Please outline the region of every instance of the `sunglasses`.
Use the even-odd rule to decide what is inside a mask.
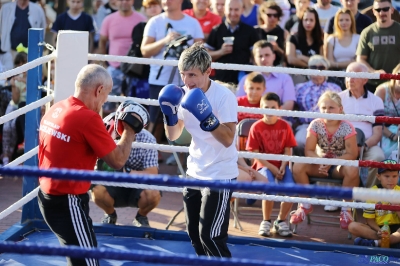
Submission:
[[[278,14],[266,14],[269,18],[273,17],[278,18],[279,17]]]
[[[327,69],[323,66],[309,66],[309,69],[326,70]]]
[[[386,12],[388,12],[389,11],[391,7],[386,7],[382,8],[378,8],[374,9],[376,12],[380,13],[381,11]]]

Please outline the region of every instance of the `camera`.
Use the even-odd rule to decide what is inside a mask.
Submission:
[[[164,59],[168,55],[175,58],[179,59],[180,56],[182,52],[190,46],[187,42],[192,39],[192,36],[190,35],[182,35],[175,39],[170,42],[167,46],[165,50],[165,54]]]

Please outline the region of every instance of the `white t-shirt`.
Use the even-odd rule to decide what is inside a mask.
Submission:
[[[194,178],[202,180],[223,180],[236,178],[239,174],[237,165],[238,155],[234,139],[232,144],[227,148],[213,137],[210,132],[203,131],[200,127],[200,122],[188,111],[180,106],[178,110],[178,118],[183,121],[186,129],[192,136],[192,140],[189,149],[189,156],[187,162],[187,174]],[[235,96],[230,90],[223,86],[211,81],[210,87],[205,94],[211,105],[213,113],[218,119],[220,123],[237,122],[237,101]],[[184,89],[187,93],[188,88],[184,87]]]
[[[193,39],[203,38],[205,38],[198,20],[195,19],[185,14],[182,20],[172,20],[166,17],[165,13],[161,14],[151,18],[146,25],[143,36],[152,37],[157,41],[164,38],[167,34],[167,24],[170,23],[172,27],[172,30],[177,32],[183,35],[192,35],[192,40],[188,41],[189,46],[193,44]],[[176,69],[173,81],[169,82],[171,71],[172,73],[173,67],[171,66],[164,66],[160,75],[158,79],[155,79],[161,66],[152,64],[150,67],[149,84],[158,85],[163,86],[170,83],[183,86],[183,82],[181,81],[178,69]],[[164,57],[165,46],[157,55],[150,57],[156,59],[163,59]],[[167,59],[172,60],[178,60],[178,58],[168,56]]]
[[[357,48],[360,37],[360,35],[358,34],[353,34],[352,36],[352,40],[349,46],[345,47],[342,46],[339,42],[337,38],[333,36],[329,36],[327,40],[333,47],[333,55],[336,61],[339,62],[343,62],[355,59],[356,53]]]
[[[325,24],[334,16],[339,9],[339,7],[332,5],[331,4],[329,9],[320,9],[316,3],[313,8],[317,11],[322,30],[323,29],[325,28]]]
[[[346,90],[339,93],[342,100],[343,109],[345,114],[349,114],[364,115],[369,116],[374,115],[375,111],[384,109],[384,107],[382,99],[368,91],[362,97],[356,98],[350,95],[349,90]],[[364,132],[366,140],[372,136],[373,130],[372,131],[373,125],[369,122],[351,122],[354,127],[358,128]]]

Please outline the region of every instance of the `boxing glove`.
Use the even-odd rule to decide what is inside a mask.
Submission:
[[[182,100],[181,104],[183,108],[187,110],[195,116],[200,122],[200,126],[202,130],[210,132],[214,130],[218,127],[220,123],[216,116],[212,113],[212,109],[211,105],[202,90],[198,88],[194,88],[189,91]]]
[[[164,124],[169,126],[173,126],[177,124],[178,120],[178,116],[177,114],[180,103],[182,99],[186,92],[180,87],[173,84],[169,84],[165,86],[160,91],[158,99],[161,110],[164,116]]]

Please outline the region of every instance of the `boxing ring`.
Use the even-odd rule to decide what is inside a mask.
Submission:
[[[22,207],[22,221],[14,225],[0,235],[0,265],[65,265],[65,256],[100,258],[100,265],[305,265],[400,264],[400,254],[398,250],[342,245],[304,242],[270,238],[229,237],[228,244],[234,258],[229,259],[196,257],[186,232],[124,226],[94,224],[99,248],[89,249],[74,247],[61,247],[57,239],[44,222],[37,205],[38,176],[50,176],[54,178],[88,180],[101,184],[159,190],[181,193],[183,186],[207,186],[211,188],[221,188],[221,184],[201,181],[180,179],[175,176],[161,175],[151,178],[144,175],[132,175],[121,173],[94,172],[63,169],[38,170],[37,165],[38,126],[40,121],[40,107],[50,102],[64,99],[73,93],[75,78],[80,69],[90,60],[117,61],[133,63],[177,65],[177,61],[171,61],[103,55],[88,55],[87,33],[66,31],[59,34],[57,50],[47,56],[42,57],[44,32],[38,29],[29,29],[29,45],[28,64],[0,74],[0,80],[28,70],[27,83],[27,102],[26,106],[0,118],[0,125],[26,112],[25,147],[25,154],[0,169],[0,175],[9,176],[23,176],[23,198],[0,213],[0,220]],[[356,201],[374,200],[400,203],[400,193],[393,191],[381,191],[358,188],[264,184],[254,182],[222,184],[234,191],[257,192],[262,191],[266,194],[256,194],[234,192],[234,197],[272,200],[356,208],[374,208],[400,210],[393,206],[382,206],[359,202],[348,202],[324,200],[313,198],[297,198],[298,193],[319,196],[352,199]],[[383,79],[393,78],[400,79],[400,75],[367,73],[348,73],[342,72],[217,64],[212,67],[225,69],[313,75]],[[400,118],[315,113],[239,107],[237,111],[284,116],[315,118],[344,119],[352,121],[387,122],[400,125]],[[365,167],[382,167],[381,163],[366,161],[353,161],[240,152],[239,157],[281,160],[294,162]],[[40,90],[41,64],[56,61],[54,92],[47,88],[48,95],[40,100]],[[150,148],[170,152],[187,152],[189,148],[156,144],[134,143],[134,147]],[[147,105],[159,105],[157,100],[131,98],[138,102]],[[108,100],[114,102],[123,101],[131,97],[109,96]],[[399,170],[400,164],[392,164],[384,167]],[[279,196],[267,194],[284,194]]]

